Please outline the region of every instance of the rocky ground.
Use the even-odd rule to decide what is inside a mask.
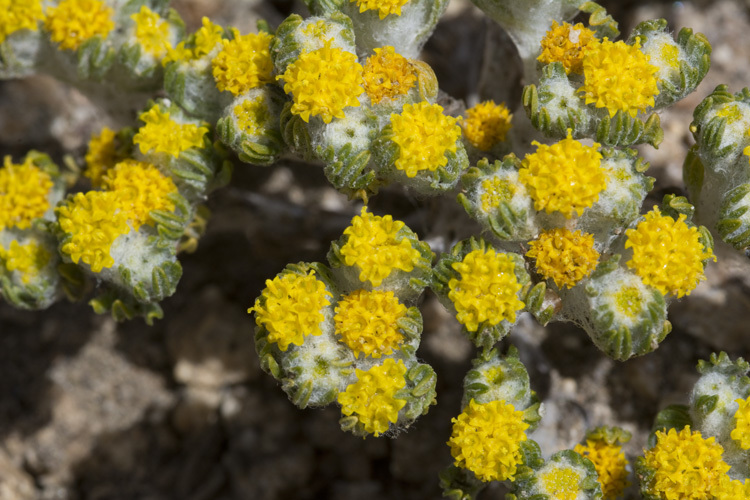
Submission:
[[[139,320],[121,324],[94,314],[86,304],[60,303],[40,313],[17,311],[0,302],[0,500],[243,499],[423,499],[440,497],[436,476],[451,460],[447,445],[451,418],[459,412],[462,380],[475,350],[430,294],[421,304],[426,326],[419,355],[438,372],[438,405],[395,439],[356,438],[338,429],[339,409],[297,410],[272,379],[260,371],[252,340],[253,321],[245,312],[268,280],[288,262],[323,260],[330,241],[337,238],[359,208],[329,187],[319,168],[287,161],[268,168],[239,166],[231,185],[216,193],[209,202],[214,215],[196,253],[183,257],[184,276],[175,296],[164,302],[165,318],[149,328]],[[720,247],[718,264],[707,269],[708,280],[686,299],[669,309],[674,331],[655,353],[623,363],[612,361],[599,352],[580,329],[559,323],[543,328],[525,317],[510,337],[530,371],[533,386],[547,407],[543,424],[534,437],[548,454],[579,442],[588,426],[621,425],[635,434],[626,451],[639,454],[656,412],[668,404],[684,402],[696,377],[695,363],[715,350],[724,349],[733,357],[750,355],[750,338],[745,327],[750,311],[750,282],[746,263]],[[750,84],[750,1],[604,2],[627,33],[640,20],[664,16],[675,30],[687,25],[707,35],[714,48],[712,70],[697,92],[662,115],[666,138],[658,151],[643,147],[659,192],[681,192],[681,162],[692,140],[688,130],[693,107],[719,83],[727,83],[734,92]],[[50,153],[59,163],[67,153],[80,160],[89,134],[102,126],[102,119],[82,95],[42,75],[22,81],[0,82],[0,154],[18,157],[32,147]],[[469,3],[455,0],[424,53],[438,74],[442,89],[457,98],[474,98],[484,33],[497,31]],[[449,200],[418,200],[397,189],[383,191],[370,203],[373,211],[393,213],[439,249],[467,223]],[[203,15],[249,32],[259,16],[277,25],[290,11],[304,9],[294,2],[182,0],[173,4],[193,28]],[[502,92],[518,91],[517,73],[510,69]],[[503,498],[501,487],[490,487],[481,499]]]

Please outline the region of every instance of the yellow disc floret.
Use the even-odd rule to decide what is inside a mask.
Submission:
[[[541,42],[541,53],[538,59],[542,64],[549,64],[555,62],[561,62],[567,74],[583,72],[583,59],[585,51],[589,44],[597,40],[593,31],[587,28],[581,23],[574,25],[564,22],[561,26],[555,20]]]
[[[133,138],[133,142],[139,146],[141,153],[145,154],[150,152],[157,153],[165,153],[177,157],[182,152],[194,147],[199,148],[203,147],[205,134],[208,133],[208,127],[204,125],[198,125],[191,123],[178,123],[170,118],[170,113],[162,111],[159,105],[154,105],[151,109],[140,114],[139,119],[145,123]]]
[[[629,45],[622,41],[612,42],[605,38],[602,42],[591,42],[585,52],[583,61],[584,83],[579,92],[583,92],[586,104],[594,104],[598,108],[606,108],[611,118],[620,110],[634,118],[639,111],[643,112],[649,107],[653,107],[659,91],[655,74],[659,71],[657,67],[649,63],[649,57],[641,51],[638,37],[634,45]]]
[[[657,444],[651,449],[645,451],[644,464],[655,472],[648,483],[644,485],[649,493],[664,500],[705,500],[713,498],[712,493],[718,489],[722,476],[726,475],[731,467],[722,460],[723,447],[715,442],[714,436],[704,440],[699,431],[692,432],[688,425],[679,432],[672,428],[668,432],[656,431]]]
[[[568,219],[575,213],[580,216],[584,210],[598,201],[599,193],[606,188],[607,172],[601,165],[602,156],[598,149],[600,145],[595,143],[591,146],[586,146],[571,138],[570,131],[567,138],[551,145],[533,143],[537,148],[536,152],[525,157],[519,172],[519,180],[525,185],[534,201],[536,210],[544,210],[548,213],[559,211]]]
[[[409,0],[350,0],[350,2],[356,2],[359,9],[360,13],[370,10],[377,10],[380,20],[384,19],[387,15],[394,14],[400,17],[402,8]]]
[[[56,209],[60,228],[67,234],[61,247],[62,253],[67,254],[76,265],[81,261],[89,265],[94,273],[98,273],[104,268],[109,268],[114,264],[114,260],[110,254],[110,250],[113,243],[119,236],[127,233],[131,230],[127,223],[128,215],[126,211],[120,209],[118,195],[112,192],[96,191],[90,191],[86,193],[78,193]]]
[[[181,40],[175,48],[168,50],[168,54],[162,61],[165,66],[168,62],[177,61],[190,62],[201,58],[211,53],[217,45],[221,42],[224,31],[222,27],[211,22],[209,18],[203,16],[202,21],[202,27],[197,30],[193,36],[192,48],[186,46],[186,42]]]
[[[627,468],[628,462],[622,450],[622,447],[617,444],[610,444],[603,440],[587,440],[585,445],[579,444],[575,446],[574,451],[591,460],[595,467],[605,500],[613,500],[621,496],[625,488],[629,485]]]
[[[512,126],[511,123],[512,115],[504,103],[497,105],[493,100],[482,102],[467,110],[467,118],[463,119],[461,123],[465,138],[474,146],[483,151],[488,151],[497,143],[505,141],[506,135]]]
[[[128,212],[129,221],[134,230],[138,230],[142,224],[155,225],[149,214],[152,210],[160,210],[173,211],[175,205],[168,195],[177,192],[177,188],[171,178],[162,174],[157,167],[147,163],[132,159],[128,159],[119,163],[107,173],[103,181],[103,185],[106,189],[117,193],[119,197],[119,204],[122,209]]]
[[[254,34],[240,35],[238,30],[232,28],[233,40],[222,40],[223,48],[212,61],[212,71],[217,87],[221,91],[228,91],[236,96],[244,93],[249,90],[263,85],[272,81],[271,73],[273,69],[269,48],[273,36],[265,32]]]
[[[235,115],[239,129],[243,132],[249,135],[254,136],[261,134],[264,130],[271,118],[271,114],[266,104],[264,96],[258,96],[257,98],[244,100],[233,108],[233,114]]]
[[[28,229],[32,221],[43,216],[50,207],[49,194],[53,186],[50,175],[34,165],[31,158],[27,157],[23,164],[13,164],[10,157],[6,156],[4,160],[4,166],[0,171],[0,231],[6,228]]]
[[[397,53],[392,45],[374,49],[375,54],[367,59],[363,70],[364,88],[373,104],[377,104],[384,99],[392,99],[398,96],[406,94],[415,84],[417,80],[417,75],[409,60]]]
[[[90,179],[94,187],[101,187],[103,177],[107,172],[111,168],[117,163],[119,156],[117,152],[116,133],[105,126],[98,135],[92,135],[88,145],[88,149],[85,156],[86,168],[84,172],[84,176]]]
[[[391,215],[387,215],[382,217],[371,214],[363,208],[360,215],[353,218],[350,226],[345,229],[344,235],[348,236],[348,240],[341,248],[340,252],[347,266],[356,266],[360,269],[359,279],[363,282],[369,281],[374,286],[380,286],[383,280],[389,276],[395,269],[407,272],[411,272],[421,257],[419,251],[413,248],[411,243],[407,237],[398,234],[405,225],[402,221],[394,221]]]
[[[0,244],[0,262],[4,262],[4,265],[8,272],[17,271],[21,274],[21,280],[24,284],[28,284],[49,262],[51,255],[49,251],[41,245],[34,241],[21,245],[16,240],[12,240],[7,251]]]
[[[49,33],[52,41],[58,43],[60,48],[66,50],[76,50],[86,41],[96,36],[107,38],[108,34],[114,29],[115,25],[112,19],[114,13],[113,9],[100,0],[62,0],[57,6],[49,7],[46,14],[45,28]]]
[[[581,489],[580,483],[583,478],[581,472],[567,467],[555,467],[540,474],[539,480],[544,491],[552,498],[556,500],[576,500]]]
[[[357,357],[360,353],[375,358],[390,354],[403,342],[404,337],[397,323],[407,314],[407,308],[390,292],[358,290],[344,297],[339,301],[334,318],[336,327],[336,332]]]
[[[515,262],[509,255],[489,250],[475,250],[467,254],[461,262],[457,262],[452,265],[453,269],[459,273],[460,279],[454,278],[449,281],[450,290],[448,297],[452,301],[457,312],[457,320],[471,332],[477,331],[480,323],[487,322],[494,326],[504,320],[515,322],[516,312],[524,307],[524,303],[516,296],[523,286],[518,282],[515,272]]]
[[[739,407],[734,415],[735,427],[731,432],[731,438],[736,441],[743,450],[750,450],[750,396],[744,400],[738,399],[735,401],[738,403]]]
[[[700,234],[697,228],[688,226],[685,222],[686,216],[681,213],[677,220],[661,213],[656,205],[635,228],[626,230],[627,241],[624,248],[632,248],[633,256],[626,264],[643,279],[645,284],[652,286],[664,294],[673,294],[679,298],[690,293],[704,277],[704,259],[716,259],[711,249],[704,247],[700,240]]]
[[[430,104],[424,101],[416,104],[406,104],[400,114],[391,114],[391,122],[393,133],[391,140],[399,146],[399,156],[395,163],[396,168],[404,172],[407,177],[413,178],[421,171],[434,171],[448,163],[447,152],[455,153],[457,148],[456,141],[461,137],[461,130],[455,118],[443,114],[443,108],[437,104]]]
[[[307,335],[317,336],[322,334],[320,322],[324,321],[323,308],[329,305],[331,295],[327,290],[324,283],[315,277],[315,272],[311,270],[307,275],[303,275],[292,273],[286,273],[271,280],[266,280],[266,287],[252,308],[247,311],[256,313],[256,325],[265,327],[268,332],[268,341],[276,343],[281,351],[286,351],[290,344],[302,345]]]
[[[169,38],[170,32],[169,24],[156,13],[144,5],[138,13],[131,15],[131,19],[135,22],[135,35],[136,39],[145,52],[160,60],[172,49],[171,43]]]
[[[538,238],[529,244],[530,248],[525,256],[536,259],[536,270],[546,279],[552,279],[559,288],[563,287],[570,288],[589,275],[596,267],[600,253],[594,247],[594,239],[593,235],[578,231],[572,232],[564,228],[555,228],[551,230],[542,232]]]
[[[406,381],[404,376],[407,370],[403,362],[388,358],[382,365],[374,366],[367,371],[356,369],[357,382],[347,386],[346,390],[338,395],[338,402],[341,406],[342,415],[349,416],[355,415],[359,422],[367,433],[372,433],[376,437],[388,430],[390,425],[397,422],[399,411],[407,404],[405,399],[396,398],[396,393],[405,387]]]
[[[38,31],[38,22],[44,19],[41,0],[0,0],[0,44],[2,44],[9,35],[18,31],[26,29],[34,31]]]
[[[515,186],[509,180],[496,177],[483,180],[481,184],[481,191],[480,200],[482,209],[485,213],[489,213],[494,209],[499,207],[501,203],[506,203],[510,201],[515,191]]]
[[[513,405],[504,401],[494,401],[484,404],[476,403],[473,398],[458,417],[452,419],[453,427],[451,438],[448,442],[456,466],[470,470],[482,481],[496,481],[513,480],[521,460],[520,444],[527,439],[525,431],[529,426],[523,419],[523,412],[515,409]]]
[[[336,47],[332,48],[330,39],[319,49],[309,52],[303,52],[296,61],[288,66],[284,74],[276,77],[284,81],[284,91],[293,97],[292,113],[298,115],[307,123],[311,116],[318,116],[326,123],[330,123],[333,118],[343,118],[345,115],[343,110],[347,107],[358,107],[360,103],[357,97],[364,92],[363,83],[363,68],[357,61],[356,55]]]
[[[743,149],[743,154],[747,156],[748,156],[748,160],[750,161],[750,146],[748,146]],[[750,137],[750,128],[749,128],[746,133],[747,136]]]

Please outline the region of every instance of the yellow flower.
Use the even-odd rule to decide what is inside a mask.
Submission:
[[[624,490],[629,485],[627,468],[628,463],[622,450],[622,447],[617,444],[610,444],[603,440],[590,440],[586,439],[586,445],[578,444],[575,446],[574,451],[589,459],[594,465],[598,476],[598,480],[602,488],[603,496],[605,500],[613,500],[621,496]]]
[[[746,478],[744,482],[737,480],[733,480],[727,475],[723,475],[720,480],[720,484],[717,490],[714,494],[715,500],[747,500],[750,496],[750,481]]]
[[[549,64],[555,62],[561,62],[567,74],[583,72],[583,60],[586,49],[591,43],[597,41],[594,32],[579,23],[572,25],[566,22],[560,25],[554,20],[550,29],[542,40],[541,45],[542,50],[538,60],[544,64]]]
[[[696,227],[689,227],[685,222],[686,216],[682,213],[676,221],[670,216],[662,215],[656,205],[635,228],[626,230],[627,241],[624,248],[633,248],[633,257],[626,264],[643,279],[644,284],[652,286],[665,295],[669,293],[681,297],[690,293],[704,277],[703,260],[708,259],[716,260],[711,249],[704,247],[700,240],[700,235]]]
[[[389,358],[382,365],[374,366],[367,371],[356,369],[357,382],[347,386],[346,390],[338,394],[338,402],[341,406],[342,415],[348,416],[355,415],[366,432],[371,433],[376,437],[388,430],[391,424],[397,422],[399,412],[406,404],[406,400],[396,397],[396,393],[405,387],[406,383],[404,376],[407,368],[401,360],[397,361]]]
[[[371,214],[363,207],[360,215],[353,218],[350,226],[345,229],[344,235],[348,236],[348,240],[341,248],[341,253],[347,266],[357,266],[360,271],[359,278],[362,283],[369,280],[372,285],[376,287],[396,269],[411,273],[421,256],[418,250],[413,248],[408,238],[398,234],[405,225],[402,221],[393,221],[392,216],[388,215],[382,217]]]
[[[98,135],[92,135],[88,145],[88,149],[85,156],[86,168],[84,172],[84,176],[90,179],[94,187],[101,187],[103,177],[107,172],[111,168],[118,162],[119,156],[117,152],[116,133],[105,126]]]
[[[580,471],[568,467],[558,468],[556,467],[546,471],[541,474],[539,479],[544,491],[552,498],[556,500],[576,500],[581,489],[580,483],[583,478]]]
[[[259,96],[254,99],[245,99],[233,108],[233,112],[236,118],[239,129],[246,134],[253,136],[261,134],[272,117],[263,96]]]
[[[440,105],[423,102],[415,104],[406,104],[400,114],[391,114],[391,123],[393,131],[392,141],[399,146],[399,156],[395,163],[396,168],[404,172],[407,177],[413,178],[422,170],[434,171],[448,163],[447,152],[456,152],[456,141],[461,137],[461,130],[455,118],[443,114],[443,109]]]
[[[223,48],[212,60],[212,71],[217,87],[221,91],[228,91],[236,96],[244,93],[249,90],[263,85],[272,81],[271,73],[273,69],[269,48],[273,36],[265,32],[256,34],[240,35],[237,29],[232,28],[233,40],[222,40]]]
[[[356,2],[359,9],[360,13],[370,10],[378,10],[378,15],[381,20],[390,14],[401,15],[401,8],[410,0],[350,0],[351,3]]]
[[[747,156],[748,156],[748,160],[750,161],[750,146],[748,146],[743,149],[743,154]],[[750,137],[750,128],[749,128],[746,133],[747,136]]]
[[[452,266],[460,275],[460,279],[453,278],[449,282],[450,291],[448,296],[456,308],[458,321],[465,326],[468,331],[476,332],[480,323],[487,322],[494,326],[504,320],[515,322],[516,312],[524,307],[524,303],[516,297],[522,286],[517,280],[515,272],[515,262],[509,255],[489,250],[475,250],[467,254],[461,262],[456,262]]]
[[[28,284],[49,262],[51,255],[43,246],[34,241],[32,241],[24,245],[19,244],[17,240],[12,240],[7,251],[0,244],[0,261],[4,261],[5,268],[10,272],[17,271],[21,274],[21,280],[24,284]]]
[[[139,12],[130,16],[136,24],[135,35],[138,42],[145,51],[157,59],[161,60],[172,47],[169,37],[170,33],[169,24],[156,13],[144,5]]]
[[[293,97],[292,113],[298,115],[307,123],[311,116],[320,116],[324,123],[330,123],[333,118],[343,118],[345,115],[343,110],[347,107],[356,107],[360,105],[358,96],[363,93],[363,68],[357,61],[356,55],[338,48],[332,48],[330,39],[319,49],[309,52],[303,52],[296,61],[288,66],[284,74],[276,78],[284,81],[284,91]]]
[[[643,112],[649,107],[653,107],[655,102],[654,98],[659,92],[655,75],[659,69],[649,63],[649,57],[641,51],[639,39],[631,46],[622,41],[612,42],[606,38],[601,42],[591,42],[585,51],[583,60],[584,84],[578,91],[584,94],[586,104],[594,103],[597,108],[607,108],[610,117],[614,116],[620,109],[634,118],[639,111]]]
[[[98,273],[104,268],[109,268],[115,263],[109,252],[113,243],[120,235],[126,234],[131,230],[127,223],[128,215],[126,211],[120,209],[118,195],[112,192],[96,191],[90,191],[86,193],[78,193],[64,204],[56,208],[60,228],[68,235],[60,250],[69,256],[74,263],[81,261],[89,265],[94,273]]]
[[[114,29],[115,25],[112,19],[114,13],[113,9],[100,0],[62,0],[57,6],[49,7],[46,14],[45,27],[50,34],[51,41],[58,43],[60,48],[66,50],[76,50],[86,41],[96,36],[107,38],[108,34]]]
[[[18,31],[26,29],[34,31],[38,31],[38,22],[44,19],[41,0],[0,0],[0,44],[2,44],[9,35]]]
[[[734,415],[735,427],[731,432],[731,438],[736,441],[743,450],[750,450],[750,396],[744,400],[738,399],[735,401],[738,403],[739,407]]]
[[[519,180],[525,185],[534,201],[536,210],[544,210],[548,213],[559,211],[568,219],[575,213],[580,216],[584,210],[598,201],[599,193],[606,188],[606,171],[601,165],[602,155],[598,152],[599,144],[595,143],[591,146],[586,146],[573,139],[569,130],[568,137],[552,145],[533,143],[537,148],[536,152],[525,157],[519,172]]]
[[[4,160],[4,168],[0,169],[0,231],[6,228],[14,228],[25,229],[29,228],[33,220],[42,217],[51,206],[48,197],[53,185],[50,175],[35,166],[28,156],[22,165],[13,164],[10,157],[6,156]]]
[[[375,54],[367,59],[363,70],[364,88],[373,104],[377,104],[384,99],[392,99],[400,95],[405,95],[415,84],[417,80],[416,73],[409,60],[397,53],[392,45],[374,49]]]
[[[720,484],[722,476],[726,475],[731,467],[722,460],[723,447],[715,442],[714,436],[705,440],[698,431],[691,433],[690,427],[686,426],[682,431],[678,432],[671,428],[667,433],[656,431],[657,444],[651,449],[645,451],[644,460],[646,466],[656,471],[650,481],[644,485],[649,493],[663,500],[705,500],[712,499]]]
[[[222,27],[211,22],[209,18],[203,16],[202,21],[202,26],[193,36],[193,48],[186,47],[185,41],[180,41],[175,48],[169,48],[167,55],[162,62],[165,66],[168,62],[175,61],[179,61],[188,62],[199,59],[211,53],[217,45],[221,42],[224,31]]]
[[[470,470],[481,480],[486,482],[495,480],[502,481],[509,479],[513,481],[521,460],[520,444],[527,439],[525,430],[530,426],[523,421],[523,412],[515,409],[513,405],[504,401],[494,401],[484,404],[476,403],[473,398],[458,417],[452,419],[453,426],[451,438],[448,442],[456,466]]]
[[[529,243],[530,249],[525,255],[536,260],[536,269],[546,279],[553,279],[557,287],[573,287],[581,280],[589,275],[596,267],[600,253],[594,247],[594,239],[592,235],[578,231],[572,232],[564,228],[555,228],[551,230],[542,232],[538,239]]]
[[[171,178],[162,174],[157,167],[150,164],[132,159],[127,159],[115,165],[106,175],[103,179],[103,187],[118,194],[118,203],[122,210],[127,211],[129,221],[133,229],[137,231],[143,223],[153,226],[154,222],[149,215],[152,210],[174,210],[174,202],[169,199],[168,195],[177,192],[177,188]]]
[[[505,141],[507,133],[512,126],[511,123],[512,115],[504,103],[497,105],[493,100],[482,102],[467,110],[468,117],[462,120],[462,124],[464,135],[471,144],[482,151],[488,151],[497,143]]]
[[[480,199],[482,210],[486,213],[490,213],[493,209],[498,208],[501,203],[510,201],[515,192],[515,187],[512,182],[506,179],[502,179],[498,177],[494,177],[483,180],[481,184],[481,194]]]
[[[311,270],[306,276],[293,273],[286,273],[271,280],[266,280],[266,287],[249,312],[256,312],[256,325],[265,327],[268,331],[268,341],[276,343],[281,351],[286,351],[290,344],[302,345],[307,335],[317,336],[322,334],[320,323],[324,320],[323,308],[329,305],[331,295],[322,282],[315,277],[315,272]]]
[[[169,112],[163,112],[158,104],[147,111],[140,114],[139,119],[145,123],[133,138],[133,142],[139,146],[141,153],[145,154],[150,152],[159,153],[166,153],[177,158],[180,153],[194,147],[199,148],[203,147],[205,134],[208,133],[208,127],[204,125],[199,126],[192,123],[179,123],[171,119]]]
[[[336,325],[336,333],[341,336],[341,340],[358,356],[363,353],[374,358],[379,358],[383,355],[388,355],[403,342],[404,337],[396,323],[407,314],[407,308],[394,296],[392,292],[358,290],[343,297],[339,302],[335,310],[334,320]]]

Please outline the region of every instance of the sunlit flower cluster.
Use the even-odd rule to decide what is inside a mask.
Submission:
[[[145,123],[133,138],[133,142],[138,145],[142,153],[166,153],[176,158],[182,152],[194,147],[199,148],[204,145],[204,137],[208,132],[208,128],[204,125],[199,125],[192,123],[180,123],[170,118],[170,112],[162,111],[159,105],[155,105],[147,111],[140,114],[139,119]]]
[[[22,165],[13,164],[10,157],[6,156],[4,160],[4,164],[0,171],[0,230],[7,228],[27,229],[34,219],[42,217],[50,207],[49,194],[53,186],[53,182],[49,174],[38,168],[28,156]]]
[[[512,115],[504,103],[497,104],[493,101],[484,101],[467,110],[467,117],[460,122],[463,128],[464,135],[471,144],[483,151],[488,151],[496,144],[506,140],[506,135],[511,128],[511,123]]]
[[[551,230],[543,232],[538,238],[529,244],[530,249],[525,255],[536,260],[537,271],[546,279],[552,279],[558,287],[565,287],[570,288],[589,275],[596,267],[600,253],[594,247],[594,236],[580,231],[573,232],[564,228],[555,228]]]
[[[273,36],[264,32],[254,34],[240,35],[238,30],[232,29],[233,38],[229,40],[222,40],[223,48],[212,61],[213,74],[217,87],[221,91],[228,91],[236,96],[272,81],[271,73],[273,68],[269,48]]]
[[[398,96],[406,94],[415,85],[417,78],[414,69],[408,59],[395,52],[394,46],[387,46],[373,49],[375,53],[366,60],[363,72],[364,88],[372,103],[377,104],[384,99],[392,99]]]
[[[596,38],[594,32],[579,23],[572,25],[566,22],[561,25],[554,20],[551,27],[541,42],[541,53],[538,59],[542,64],[549,64],[555,62],[561,62],[567,73],[583,73],[583,60],[586,49]]]
[[[66,50],[76,50],[86,41],[96,36],[106,38],[115,26],[113,19],[114,10],[101,0],[63,0],[56,6],[49,7],[46,13],[45,28],[49,33],[52,41],[58,43],[60,48]]]
[[[44,19],[41,0],[4,0],[0,2],[0,44],[3,43],[8,36],[20,30],[29,30],[38,31],[38,22]]]

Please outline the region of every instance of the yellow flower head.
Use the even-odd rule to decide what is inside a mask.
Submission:
[[[450,292],[448,296],[456,308],[458,321],[465,326],[468,331],[476,332],[480,323],[487,322],[494,326],[504,320],[515,321],[517,311],[523,308],[525,304],[516,296],[523,286],[517,281],[515,270],[515,262],[509,255],[490,250],[475,250],[467,254],[461,262],[456,262],[452,266],[460,275],[460,279],[454,278],[449,281]]]
[[[739,407],[734,415],[735,427],[731,432],[731,438],[736,441],[743,450],[750,450],[750,396],[744,400],[738,399],[735,401],[738,403]]]
[[[564,21],[561,26],[554,20],[550,29],[541,41],[542,50],[538,60],[544,64],[549,64],[555,62],[561,62],[567,74],[572,73],[582,73],[584,53],[589,45],[597,40],[593,31],[585,27],[580,23],[572,25]]]
[[[750,161],[750,146],[748,146],[743,149],[743,154],[747,156],[748,156],[748,160]],[[750,128],[749,128],[746,133],[747,136],[750,137]]]
[[[661,431],[656,432],[657,444],[651,449],[645,451],[644,460],[646,466],[655,472],[649,483],[645,485],[649,493],[664,500],[705,500],[714,498],[712,494],[718,489],[722,476],[726,475],[731,467],[722,460],[723,447],[715,442],[714,436],[705,440],[698,431],[691,433],[690,427],[686,426],[679,434],[674,428],[665,433]]]
[[[607,108],[610,118],[621,110],[635,117],[639,111],[643,112],[649,107],[653,107],[655,102],[654,98],[659,92],[655,75],[658,71],[657,67],[649,63],[649,57],[640,50],[640,43],[638,38],[633,46],[629,45],[622,41],[612,42],[606,38],[601,42],[591,42],[585,51],[583,60],[584,84],[578,91],[584,94],[586,104],[594,103],[597,108]]]
[[[330,123],[333,118],[343,118],[345,115],[343,110],[347,107],[356,107],[360,105],[358,96],[363,93],[363,68],[357,61],[356,55],[336,47],[332,48],[330,39],[319,49],[309,52],[303,52],[296,61],[288,66],[284,74],[276,78],[284,81],[284,91],[293,97],[292,113],[300,116],[307,123],[311,115],[318,116],[326,123]]]
[[[173,48],[169,39],[170,33],[170,29],[169,24],[156,13],[144,5],[139,12],[130,16],[135,23],[135,36],[138,42],[145,52],[160,60]]]
[[[379,358],[383,355],[390,355],[405,339],[398,326],[397,322],[407,314],[407,308],[390,292],[358,290],[344,297],[339,301],[334,318],[337,334],[341,336],[341,340],[358,356],[363,353],[374,358]]]
[[[448,163],[447,152],[456,152],[456,141],[461,137],[461,130],[455,118],[443,114],[443,108],[437,104],[430,104],[424,101],[416,104],[406,104],[400,114],[391,114],[391,123],[393,131],[392,141],[399,146],[399,156],[395,163],[396,168],[404,172],[407,177],[413,178],[422,170],[434,171]]]
[[[31,158],[27,157],[23,164],[13,164],[10,157],[6,156],[4,160],[4,166],[0,171],[0,231],[6,228],[14,228],[25,229],[29,228],[33,220],[42,217],[51,206],[48,197],[53,185],[50,175],[34,165]]]
[[[497,143],[505,141],[506,135],[512,126],[511,123],[512,115],[504,103],[497,105],[493,100],[482,102],[467,110],[468,117],[462,120],[461,124],[463,128],[464,136],[473,146],[483,151],[488,151]]]
[[[568,137],[552,145],[544,145],[537,142],[531,143],[537,146],[537,151],[524,157],[518,179],[525,185],[534,201],[536,210],[544,210],[548,213],[559,211],[568,219],[575,213],[580,216],[584,210],[598,201],[599,193],[606,188],[606,171],[601,165],[602,156],[598,149],[600,145],[596,142],[591,146],[586,146],[573,139],[569,130]]]
[[[50,34],[51,41],[58,43],[61,49],[68,50],[76,50],[86,41],[96,36],[107,38],[108,34],[114,29],[115,25],[112,19],[114,13],[113,9],[100,0],[62,0],[57,6],[49,7],[46,14],[45,27]]]
[[[574,451],[591,460],[595,467],[605,500],[613,500],[621,496],[625,488],[629,485],[627,468],[628,462],[622,450],[622,447],[615,443],[610,444],[603,440],[591,440],[587,439],[585,445],[579,444],[575,446]]]
[[[711,498],[715,498],[718,500],[747,500],[750,496],[750,480],[745,479],[744,483],[740,480],[732,480],[727,474],[721,477],[719,486]]]
[[[245,99],[233,108],[233,113],[236,117],[238,128],[243,132],[249,135],[253,136],[261,134],[271,119],[271,115],[266,103],[265,99],[262,95],[252,99]]]
[[[525,256],[536,259],[536,270],[546,279],[552,279],[559,288],[565,287],[569,288],[574,286],[581,280],[589,275],[596,267],[600,253],[594,247],[594,239],[593,235],[578,231],[572,232],[564,228],[555,228],[548,231],[544,231],[538,238],[530,243],[530,248]]]
[[[88,145],[88,149],[85,156],[86,168],[84,172],[84,176],[90,179],[94,187],[101,187],[103,178],[107,171],[115,165],[120,158],[117,152],[116,133],[105,126],[98,135],[92,135]]]
[[[624,247],[633,249],[633,257],[626,264],[642,278],[645,284],[652,286],[665,295],[671,293],[679,298],[690,293],[704,277],[704,259],[716,259],[711,249],[704,247],[700,240],[700,235],[696,227],[689,227],[685,222],[686,216],[682,213],[676,221],[670,216],[662,215],[656,205],[635,228],[626,230],[627,240]]]
[[[78,193],[64,204],[56,209],[60,228],[69,236],[61,248],[62,252],[70,256],[71,260],[77,264],[82,261],[90,266],[93,272],[98,273],[104,268],[109,268],[115,263],[109,252],[113,243],[118,237],[129,232],[130,228],[127,223],[128,215],[126,211],[120,209],[118,196],[116,193],[100,191],[90,191],[86,193]]]
[[[414,87],[417,80],[417,75],[409,60],[397,53],[392,45],[374,49],[375,54],[367,59],[363,70],[364,88],[373,104],[377,104],[384,99],[392,99],[398,96],[407,94],[410,89]]]
[[[213,74],[217,87],[221,91],[228,91],[236,96],[244,93],[249,90],[263,85],[272,81],[271,73],[273,69],[269,48],[273,36],[265,32],[256,34],[240,35],[238,29],[232,29],[233,40],[222,40],[223,48],[212,61]]]
[[[513,405],[504,401],[494,401],[484,404],[476,403],[473,398],[458,417],[452,419],[453,427],[451,438],[448,442],[456,466],[471,470],[481,481],[506,480],[513,480],[521,460],[520,444],[527,439],[525,430],[530,426],[523,421],[523,412],[515,409]]]
[[[323,308],[329,305],[331,295],[327,290],[323,282],[315,278],[315,272],[311,270],[306,276],[292,273],[286,273],[271,280],[266,280],[266,287],[249,312],[255,311],[256,317],[256,325],[265,327],[268,331],[268,341],[276,343],[281,351],[286,351],[290,344],[302,345],[307,335],[317,336],[322,334],[320,323],[324,320]]]
[[[345,229],[344,235],[348,236],[347,242],[342,246],[340,251],[347,266],[357,266],[360,271],[359,278],[362,283],[369,280],[372,285],[376,287],[396,269],[410,273],[421,257],[419,251],[413,248],[408,238],[404,236],[399,237],[398,233],[406,225],[402,222],[393,220],[392,216],[388,215],[383,217],[370,214],[364,206],[360,215],[353,218],[350,226]]]
[[[26,29],[34,31],[38,31],[38,22],[44,19],[41,0],[0,0],[0,44],[2,44],[8,36],[17,31]]]
[[[140,114],[139,119],[145,123],[133,138],[133,142],[139,146],[141,153],[145,154],[150,152],[157,153],[166,153],[174,157],[178,157],[180,153],[194,147],[199,148],[203,147],[205,134],[208,133],[208,127],[204,125],[199,126],[192,123],[179,123],[171,119],[169,112],[163,112],[158,104],[147,111]]]
[[[175,48],[169,48],[167,56],[163,60],[163,64],[173,61],[179,61],[190,62],[201,58],[211,53],[217,45],[221,42],[224,31],[222,27],[211,22],[209,18],[203,16],[202,21],[202,27],[197,30],[193,36],[193,48],[187,47],[185,41],[180,41]]]
[[[129,221],[134,230],[138,230],[143,223],[153,226],[154,222],[148,214],[153,210],[174,210],[174,202],[167,196],[178,191],[171,178],[162,174],[157,167],[150,164],[132,159],[128,159],[119,163],[107,173],[103,180],[103,187],[118,194],[120,208],[128,212]]]
[[[0,261],[3,261],[8,272],[17,271],[21,274],[21,280],[24,284],[28,284],[49,262],[51,255],[43,246],[34,241],[32,241],[24,245],[19,244],[16,240],[11,241],[8,251],[0,245]]]
[[[515,193],[515,186],[508,180],[497,177],[493,177],[488,179],[483,180],[481,184],[481,192],[480,201],[483,212],[488,213],[494,209],[499,207],[502,202],[509,202]]]
[[[540,474],[539,480],[543,489],[550,497],[556,500],[576,500],[581,489],[580,483],[583,478],[582,472],[568,467],[554,467]]]
[[[355,415],[366,432],[371,433],[376,437],[388,430],[391,423],[396,423],[398,419],[398,413],[407,404],[405,399],[396,398],[396,393],[405,387],[406,381],[404,376],[407,370],[403,362],[388,358],[382,365],[374,366],[367,371],[356,369],[357,382],[347,386],[346,390],[338,394],[338,402],[341,406],[342,415],[348,416]]]
[[[356,2],[359,9],[360,13],[370,10],[378,10],[378,15],[381,20],[391,14],[401,15],[401,9],[409,0],[350,0],[351,3]]]

